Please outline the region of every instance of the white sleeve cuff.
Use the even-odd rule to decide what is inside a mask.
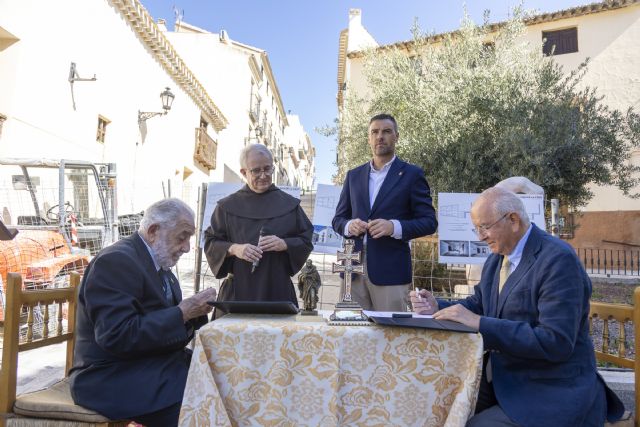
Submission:
[[[393,234],[390,236],[396,239],[402,239],[402,227],[399,221],[394,219],[389,220],[391,221],[394,227]]]
[[[353,219],[347,222],[344,229],[344,234],[343,232],[344,237],[349,237],[351,236],[349,232],[349,227],[350,225],[353,221]]]

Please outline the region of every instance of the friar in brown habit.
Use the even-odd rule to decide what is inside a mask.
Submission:
[[[212,271],[218,279],[228,277],[218,295],[218,301],[290,301],[297,305],[297,298],[291,278],[300,270],[312,249],[313,226],[300,206],[300,201],[272,185],[273,159],[269,150],[264,145],[254,144],[243,149],[240,159],[241,171],[248,184],[243,188],[218,202],[211,219],[211,225],[205,232],[205,253]]]

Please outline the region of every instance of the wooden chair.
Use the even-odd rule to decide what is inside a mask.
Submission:
[[[636,287],[633,298],[634,305],[618,304],[611,304],[596,302],[590,302],[590,331],[593,332],[593,319],[601,319],[603,323],[602,336],[602,346],[595,349],[596,360],[603,362],[609,362],[621,367],[633,369],[635,378],[635,410],[632,419],[627,413],[620,421],[606,425],[618,427],[629,426],[640,427],[640,341],[640,287]],[[635,359],[626,357],[627,350],[624,324],[629,321],[633,322],[635,343]],[[615,349],[610,348],[611,325],[614,321],[618,325],[618,334]]]
[[[74,404],[71,394],[67,375],[73,364],[74,332],[77,304],[77,292],[81,277],[77,272],[71,275],[71,286],[67,288],[31,290],[22,290],[22,278],[19,274],[9,273],[7,281],[2,366],[0,370],[0,426],[126,426],[129,422],[113,422],[95,412]],[[24,351],[67,341],[65,378],[53,385],[43,390],[16,396],[18,353]],[[23,305],[27,307],[27,325],[26,342],[20,342],[20,319]],[[56,331],[49,331],[49,306],[57,306]],[[37,330],[34,319],[40,311],[43,315],[41,330]],[[68,302],[66,333],[63,327],[63,305]]]

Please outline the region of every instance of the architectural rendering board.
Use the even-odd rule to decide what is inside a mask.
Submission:
[[[454,264],[482,264],[490,252],[486,243],[482,242],[474,232],[474,227],[471,220],[470,213],[472,204],[480,194],[474,193],[438,193],[438,214],[439,262]],[[544,216],[544,194],[519,194],[527,212],[530,220],[542,229],[546,229],[546,224]]]

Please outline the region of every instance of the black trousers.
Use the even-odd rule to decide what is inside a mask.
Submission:
[[[181,402],[178,402],[170,406],[154,412],[131,417],[132,420],[145,426],[146,427],[176,427],[178,423],[181,406]]]
[[[474,413],[477,414],[490,407],[498,404],[492,384],[487,381],[486,370],[487,365],[489,362],[489,353],[485,353],[483,360],[482,378],[481,379],[475,411]]]

